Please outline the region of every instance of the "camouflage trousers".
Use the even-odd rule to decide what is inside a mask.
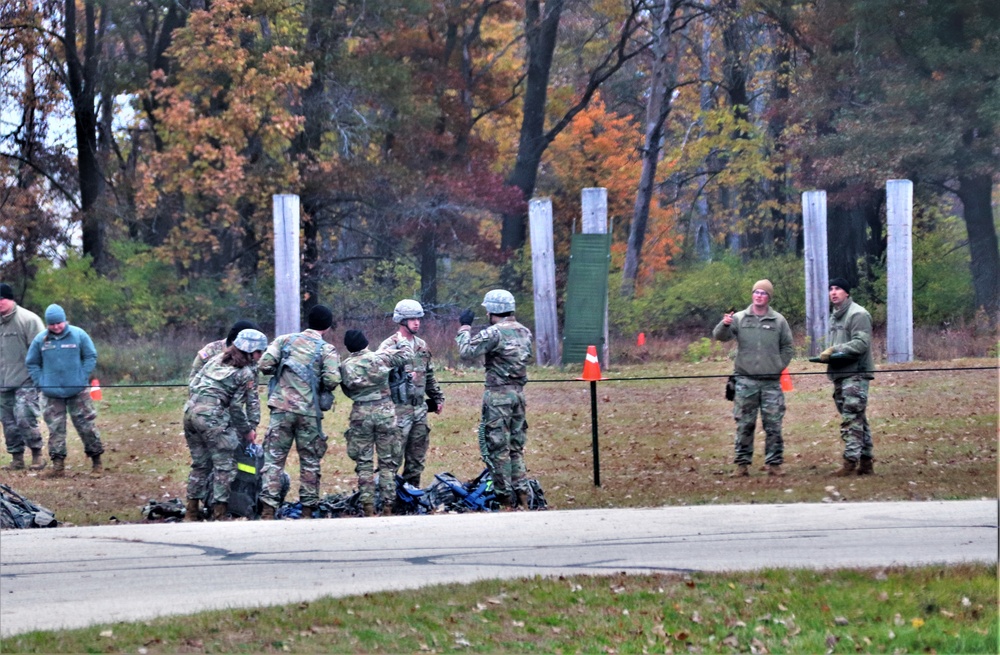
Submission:
[[[277,509],[280,502],[283,472],[288,455],[294,443],[297,449],[300,465],[299,476],[300,480],[299,500],[303,506],[314,507],[320,502],[321,461],[327,450],[327,437],[323,434],[315,416],[272,411],[263,446],[265,458],[262,472],[263,488],[260,500]]]
[[[758,410],[765,433],[765,465],[781,465],[783,461],[782,423],[786,408],[784,396],[778,380],[761,380],[743,376],[737,376],[733,412],[736,425],[734,462],[738,465],[750,465],[752,462]]]
[[[191,470],[188,477],[187,500],[207,500],[208,475],[215,471],[212,489],[212,496],[217,503],[228,503],[231,485],[236,476],[236,462],[235,455],[241,441],[235,430],[229,425],[226,417],[196,412],[198,408],[186,408],[184,419],[184,429],[185,437],[192,459]]]
[[[860,458],[873,458],[873,443],[869,425],[866,415],[870,381],[859,376],[835,379],[833,396],[837,409],[841,416],[840,433],[845,445],[843,455],[844,459],[857,462]]]
[[[75,396],[64,398],[45,397],[44,418],[50,434],[48,445],[49,455],[54,459],[65,459],[67,454],[66,438],[67,434],[67,412],[84,444],[85,454],[89,457],[102,454],[104,450],[99,433],[95,425],[97,413],[89,392],[85,389]]]
[[[509,386],[489,388],[484,391],[482,411],[482,422],[489,467],[492,474],[495,493],[511,497],[513,491],[528,491],[526,466],[524,460],[524,449],[528,424],[526,420],[526,406],[522,388]]]
[[[11,454],[22,453],[27,448],[33,450],[39,450],[44,446],[38,419],[42,416],[40,395],[37,389],[33,387],[22,387],[0,392],[0,422],[3,428],[7,452]]]
[[[397,425],[394,405],[389,399],[371,404],[354,404],[350,415],[349,426],[345,433],[347,454],[355,463],[361,504],[374,504],[376,490],[374,459],[377,453],[378,459],[378,487],[380,496],[384,499],[395,498],[395,475],[400,463],[402,445],[400,432]]]
[[[401,451],[403,460],[401,477],[406,482],[419,489],[421,476],[425,467],[426,457],[429,445],[429,427],[427,421],[428,412],[425,404],[421,406],[397,405],[396,410],[397,424],[401,434]]]

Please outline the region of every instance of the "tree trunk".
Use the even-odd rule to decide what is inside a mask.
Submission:
[[[986,174],[959,177],[957,194],[964,206],[964,219],[966,224],[970,251],[970,261],[976,306],[984,310],[991,325],[995,325],[1000,317],[1000,254],[991,203],[992,183],[991,175]]]
[[[670,99],[676,85],[674,60],[670,58],[670,33],[672,6],[671,0],[665,0],[655,28],[655,35],[652,47],[654,55],[651,87],[646,109],[646,124],[642,157],[642,169],[630,228],[621,286],[621,294],[629,298],[634,294],[643,245],[648,223],[649,212],[655,189],[655,181],[663,136],[663,127],[671,108]]]
[[[525,203],[531,199],[535,188],[539,163],[547,145],[544,133],[545,114],[548,82],[563,4],[563,0],[550,0],[543,3],[538,0],[525,0],[525,14],[527,53],[527,72],[517,159],[507,182],[521,190]],[[526,204],[517,213],[504,214],[501,235],[501,249],[514,250],[524,246],[526,239]]]
[[[438,265],[437,260],[436,237],[433,231],[428,229],[423,232],[420,245],[421,302],[426,307],[435,307],[438,302]]]
[[[84,32],[84,51],[82,59],[77,47],[77,17],[75,0],[66,0],[64,42],[69,93],[73,108],[78,153],[77,162],[81,201],[83,255],[91,255],[96,272],[106,273],[108,264],[106,255],[104,218],[101,214],[99,201],[105,190],[104,177],[98,152],[97,135],[98,123],[95,105],[98,73],[98,62],[104,28],[105,14],[103,9],[97,17],[98,10],[96,0],[87,0],[84,4],[85,13]]]

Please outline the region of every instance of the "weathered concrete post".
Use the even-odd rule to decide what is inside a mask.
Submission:
[[[529,204],[529,220],[534,296],[536,360],[539,365],[559,365],[561,361],[559,349],[558,321],[555,284],[553,218],[551,198],[532,199]]]
[[[275,336],[300,332],[300,251],[299,240],[300,212],[299,196],[292,194],[273,195],[275,290]]]
[[[908,180],[889,180],[886,185],[887,197],[887,284],[887,358],[890,363],[913,361],[913,304],[912,281],[912,218],[913,184]]]
[[[817,355],[825,346],[829,322],[829,289],[826,195],[826,191],[819,190],[802,193],[804,245],[807,335],[809,339],[809,355]]]

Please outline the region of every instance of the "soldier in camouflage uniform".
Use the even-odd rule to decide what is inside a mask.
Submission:
[[[394,349],[398,343],[407,342],[413,350],[413,358],[390,376],[390,389],[402,442],[403,469],[401,476],[405,482],[419,488],[421,476],[424,469],[429,442],[429,428],[427,418],[430,405],[438,415],[443,409],[445,398],[436,379],[430,351],[425,341],[417,336],[424,313],[421,304],[415,300],[405,299],[396,304],[392,320],[399,325],[398,331],[382,342],[378,350]],[[425,394],[430,401],[425,402]]]
[[[392,370],[409,362],[414,354],[408,339],[373,352],[367,348],[368,342],[363,333],[356,330],[350,330],[345,335],[344,342],[350,354],[341,362],[341,385],[345,395],[353,401],[348,428],[345,434],[348,455],[356,464],[361,503],[365,516],[373,516],[375,507],[374,457],[378,456],[379,494],[383,501],[383,515],[391,515],[395,496],[395,474],[399,467],[401,455],[401,440],[388,380]]]
[[[507,290],[492,290],[486,294],[482,305],[486,308],[490,325],[475,336],[471,336],[471,326],[475,316],[472,310],[467,310],[460,315],[461,326],[455,339],[461,357],[467,359],[485,354],[485,389],[483,399],[481,422],[496,498],[503,508],[515,501],[518,507],[527,509],[529,492],[524,454],[527,427],[526,408],[523,387],[527,381],[526,365],[533,361],[532,334],[526,327],[517,322],[514,315],[515,303],[513,296]]]
[[[39,424],[41,409],[39,393],[31,378],[25,363],[25,358],[33,338],[46,329],[40,317],[15,303],[13,288],[0,282],[0,423],[3,427],[7,452],[11,454],[12,460],[5,470],[25,470],[24,451],[27,446],[32,455],[31,470],[42,470],[48,462],[42,456],[43,442]]]
[[[184,409],[184,433],[192,458],[191,471],[188,479],[185,521],[194,521],[200,519],[199,504],[207,497],[207,478],[214,468],[213,496],[215,503],[212,509],[214,521],[227,518],[230,487],[236,475],[236,450],[243,443],[256,441],[255,425],[250,422],[245,409],[248,395],[257,395],[255,364],[267,347],[267,337],[257,330],[247,329],[240,331],[231,345],[204,364],[189,385],[189,398]]]
[[[46,309],[45,318],[47,329],[34,338],[27,354],[25,362],[33,380],[46,398],[44,416],[50,434],[48,448],[53,466],[45,477],[63,478],[65,473],[67,412],[83,442],[86,455],[92,460],[91,477],[101,477],[103,470],[101,456],[104,450],[95,424],[97,413],[88,389],[91,374],[96,366],[97,352],[89,335],[79,327],[67,324],[65,311],[59,305],[53,304]]]
[[[790,362],[794,353],[792,333],[785,318],[769,306],[774,286],[767,280],[760,280],[753,285],[751,304],[743,311],[726,313],[713,331],[713,337],[720,341],[737,340],[737,353],[734,365],[736,384],[733,415],[737,425],[735,440],[735,476],[748,476],[753,456],[757,414],[759,410],[765,434],[765,462],[769,476],[782,476],[783,452],[782,421],[785,411],[785,400],[780,384],[780,375]]]
[[[221,353],[230,346],[241,331],[249,329],[259,331],[259,326],[251,321],[241,319],[234,323],[225,340],[216,340],[205,345],[196,355],[193,361],[189,375],[189,385],[193,382],[196,376],[203,366],[212,358]],[[259,393],[247,394],[247,401],[246,410],[247,418],[255,431],[260,422],[261,416]],[[259,388],[259,376],[255,361],[253,367],[255,390]]]
[[[273,519],[280,500],[282,475],[287,457],[293,445],[297,448],[300,464],[300,480],[299,499],[303,507],[302,518],[311,518],[313,510],[320,500],[321,460],[327,449],[327,438],[322,431],[323,412],[332,410],[334,404],[332,392],[340,382],[340,359],[336,349],[323,339],[333,327],[333,314],[329,308],[318,304],[308,313],[308,329],[302,332],[278,337],[270,345],[258,365],[261,373],[273,376],[269,384],[268,406],[270,410],[270,419],[264,442],[265,462],[262,471],[263,484],[261,520]]]
[[[820,361],[829,363],[827,373],[834,385],[833,399],[842,418],[840,431],[844,446],[842,467],[832,475],[838,477],[874,474],[873,442],[866,414],[870,382],[873,378],[874,365],[871,352],[872,322],[869,312],[850,298],[851,285],[845,278],[835,278],[830,281],[829,296],[833,309],[829,320],[828,347],[819,356]]]

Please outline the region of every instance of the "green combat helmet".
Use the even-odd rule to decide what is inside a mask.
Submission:
[[[485,296],[482,305],[491,314],[501,314],[515,311],[515,301],[513,295],[508,291],[501,289],[495,289],[488,292]]]
[[[268,345],[267,337],[260,331],[252,329],[241,330],[232,344],[239,350],[246,353],[252,353],[266,350]]]
[[[417,319],[424,317],[424,312],[420,303],[415,300],[409,299],[403,299],[396,304],[393,315],[393,322],[397,324],[409,319]]]

